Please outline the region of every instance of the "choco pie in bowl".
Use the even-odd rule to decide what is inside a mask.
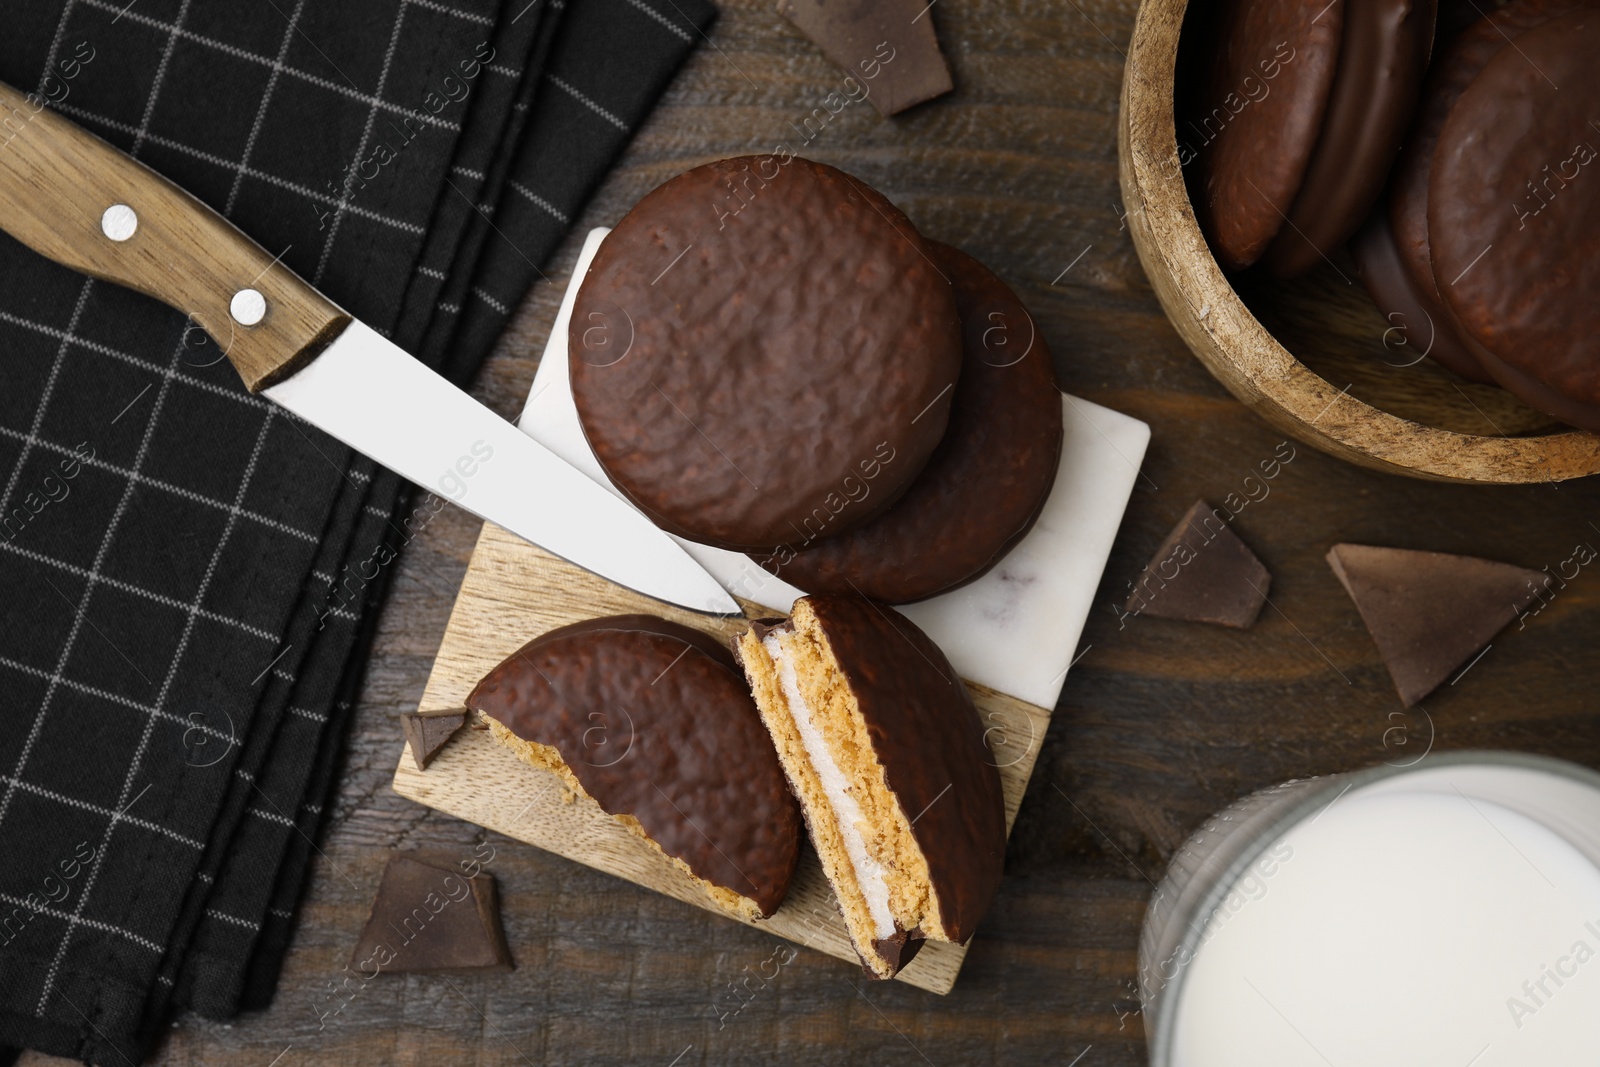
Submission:
[[[1452,320],[1485,369],[1507,389],[1534,406],[1574,426],[1600,432],[1600,158],[1600,11],[1578,10],[1544,23],[1498,51],[1461,95],[1442,128],[1429,176],[1428,232],[1434,277]]]
[[[1411,116],[1432,45],[1435,11],[1433,0],[1227,0],[1207,15],[1204,68],[1178,105],[1188,117],[1181,135],[1199,138],[1194,207],[1218,261],[1228,270],[1242,270],[1261,260],[1278,277],[1301,275],[1327,258],[1355,232],[1378,197]]]

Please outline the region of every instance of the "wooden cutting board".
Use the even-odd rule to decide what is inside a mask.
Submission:
[[[573,796],[554,773],[527,766],[483,731],[460,730],[421,772],[403,743],[392,787],[402,796],[729,918],[694,882],[587,798]],[[653,613],[724,638],[742,629],[742,623],[693,614],[618,586],[555,557],[488,522],[484,524],[419,706],[423,710],[459,707],[480,678],[520,646],[541,633],[580,620],[622,613]],[[969,682],[1002,783],[1009,834],[1048,724],[1051,711]],[[817,858],[807,843],[787,897],[775,916],[750,924],[860,966]],[[952,988],[967,948],[930,941],[897,978],[941,995]],[[744,601],[749,618],[781,614]],[[605,739],[624,750],[629,738]]]

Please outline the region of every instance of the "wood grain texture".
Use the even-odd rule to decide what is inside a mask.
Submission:
[[[82,273],[142,292],[186,314],[209,335],[253,392],[290,374],[329,343],[350,318],[210,208],[148,168],[49,108],[47,99],[0,83],[0,227],[34,250]],[[266,315],[253,326],[240,325],[229,312],[233,294],[251,287],[266,299]],[[131,208],[138,222],[130,238],[112,241],[102,230],[102,215],[115,204]]]
[[[481,731],[462,730],[441,750],[425,772],[418,772],[408,750],[402,747],[393,785],[401,795],[683,901],[725,915],[690,878],[586,797],[574,798],[554,773],[529,767]],[[643,613],[662,615],[725,640],[746,628],[742,621],[696,615],[607,582],[486,522],[475,549],[421,701],[421,709],[460,707],[478,680],[530,639],[568,623],[609,615]],[[980,714],[1002,783],[1008,831],[1015,819],[1051,712],[973,683],[966,683]],[[784,903],[773,916],[749,925],[860,966],[817,858],[808,846]],[[929,941],[896,979],[940,994],[953,986],[968,946]],[[746,602],[747,618],[772,617],[774,611]],[[605,742],[626,750],[633,740],[619,733]]]
[[[1336,249],[1306,281],[1292,286],[1253,283],[1248,301],[1223,272],[1201,233],[1185,184],[1174,123],[1173,78],[1188,0],[1145,0],[1137,15],[1124,76],[1119,141],[1122,190],[1133,240],[1157,295],[1181,336],[1216,377],[1250,408],[1297,439],[1361,465],[1422,478],[1494,484],[1561,481],[1600,472],[1600,435],[1562,428],[1502,394],[1482,405],[1471,395],[1500,392],[1468,386],[1432,366],[1408,366],[1415,348],[1394,353],[1392,330],[1371,306],[1347,261],[1341,270]],[[1305,325],[1291,334],[1280,328],[1285,322]]]
[[[1291,778],[1413,758],[1420,749],[1514,748],[1600,765],[1593,682],[1600,639],[1600,569],[1585,567],[1525,629],[1513,624],[1466,675],[1406,714],[1355,609],[1322,557],[1338,541],[1455,552],[1555,570],[1581,539],[1600,547],[1600,481],[1482,487],[1397,478],[1303,447],[1233,525],[1273,574],[1272,602],[1249,631],[1116,614],[1142,567],[1193,500],[1240,495],[1286,434],[1261,421],[1207,372],[1167,321],[1130,242],[1117,181],[1118,96],[1136,8],[1132,0],[989,0],[930,9],[956,81],[956,92],[885,122],[867,104],[845,108],[804,150],[881,188],[929,236],[977,255],[1020,294],[1050,343],[1063,389],[1150,422],[1152,444],[1008,844],[1006,878],[948,996],[897,983],[861,984],[836,960],[804,950],[769,979],[781,940],[417,804],[391,791],[402,713],[417,708],[482,524],[447,508],[409,544],[396,568],[327,830],[273,1007],[227,1024],[182,1017],[153,1061],[171,1067],[347,1067],[588,1065],[986,1067],[1079,1062],[1077,1067],[1144,1067],[1145,1042],[1132,983],[1144,905],[1174,849],[1208,816],[1249,791]],[[479,377],[473,392],[505,417],[519,413],[585,232],[611,223],[659,182],[706,160],[773,147],[838,88],[842,75],[762,0],[727,0],[716,26],[582,216]],[[384,977],[322,1026],[315,1014],[342,973],[391,850],[428,846],[467,856],[480,841],[492,846],[515,973],[481,978]]]

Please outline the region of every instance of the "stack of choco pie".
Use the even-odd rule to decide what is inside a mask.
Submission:
[[[927,939],[965,943],[995,893],[1004,856],[1005,820],[999,778],[970,695],[936,644],[889,605],[919,600],[970,582],[994,566],[1036,521],[1055,478],[1062,442],[1061,402],[1048,349],[1016,295],[972,257],[924,238],[886,198],[844,172],[787,154],[716,161],[676,177],[645,197],[603,241],[575,299],[570,338],[571,387],[586,438],[614,485],[665,531],[743,553],[806,592],[787,619],[761,620],[733,640],[732,654],[701,633],[649,615],[590,620],[537,637],[485,677],[466,702],[484,727],[528,762],[552,770],[662,852],[722,908],[747,920],[770,916],[784,898],[805,824],[867,974],[892,977]]]
[[[1600,431],[1600,192],[1591,164],[1600,156],[1600,4],[1592,0],[1514,0],[1501,6],[1473,4],[1469,25],[1434,42],[1436,19],[1433,0],[1226,0],[1195,32],[1205,34],[1203,70],[1180,93],[1180,160],[1197,164],[1192,189],[1197,215],[1221,265],[1235,271],[1260,263],[1279,278],[1302,274],[1348,241],[1363,282],[1388,322],[1425,356],[1468,380],[1499,384],[1527,403],[1574,426]]]

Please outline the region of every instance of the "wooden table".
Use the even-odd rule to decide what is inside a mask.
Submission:
[[[929,235],[979,255],[1022,293],[1052,345],[1065,388],[1148,421],[1155,437],[1010,845],[1005,882],[953,993],[943,998],[894,983],[870,984],[840,962],[804,951],[768,981],[777,940],[402,800],[388,789],[401,737],[396,716],[416,706],[479,523],[448,509],[407,549],[384,612],[338,798],[273,1008],[227,1025],[181,1018],[156,1060],[169,1065],[588,1064],[1081,1064],[1085,1067],[1143,1064],[1146,1050],[1134,987],[1137,936],[1147,896],[1173,850],[1205,816],[1243,793],[1287,778],[1415,757],[1431,737],[1428,716],[1403,711],[1359,617],[1322,558],[1331,543],[1351,541],[1475,554],[1553,571],[1581,540],[1600,545],[1600,483],[1493,489],[1428,484],[1361,470],[1304,448],[1234,525],[1273,573],[1272,604],[1249,632],[1139,617],[1121,626],[1113,610],[1173,522],[1201,495],[1220,503],[1282,439],[1225,393],[1182,346],[1151,295],[1120,219],[1114,130],[1123,56],[1135,1],[942,3],[931,12],[956,75],[957,93],[889,122],[859,103],[834,116],[803,153],[847,169],[884,191]],[[507,417],[518,413],[584,231],[614,220],[650,188],[697,163],[786,143],[842,76],[762,0],[734,0],[573,231],[477,383],[477,393]],[[1594,689],[1600,626],[1600,575],[1586,569],[1522,630],[1513,624],[1463,677],[1425,702],[1436,750],[1504,746],[1600,765]],[[320,1030],[314,1007],[346,962],[392,850],[426,846],[467,853],[481,840],[492,844],[516,973],[479,978],[383,977]]]

